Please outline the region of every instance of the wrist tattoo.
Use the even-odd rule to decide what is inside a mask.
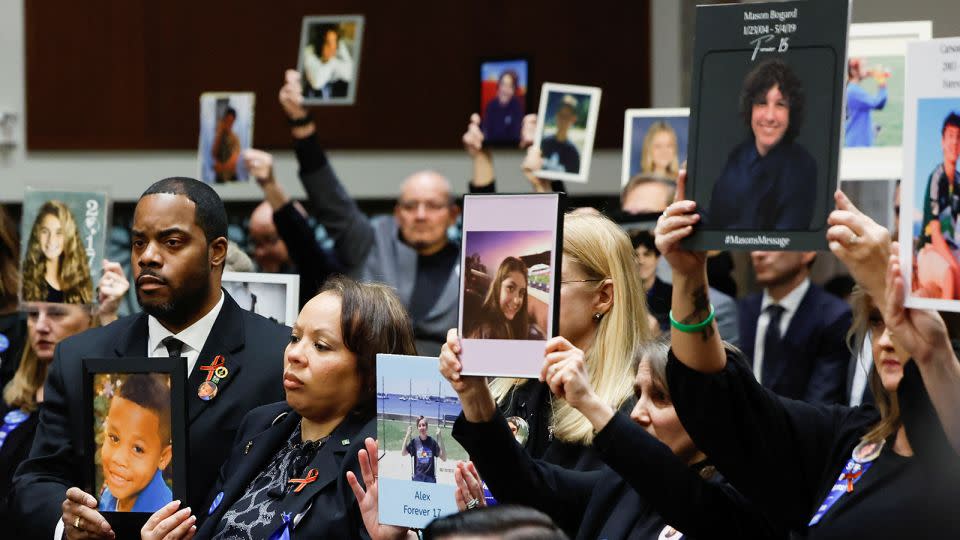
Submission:
[[[709,316],[710,310],[710,303],[707,288],[706,286],[701,286],[693,292],[691,297],[693,301],[694,307],[693,311],[679,322],[684,324],[695,324],[701,322]],[[714,331],[713,324],[709,324],[700,331],[703,341],[707,341],[713,335]]]

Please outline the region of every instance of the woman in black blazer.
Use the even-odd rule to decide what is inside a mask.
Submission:
[[[871,328],[874,361],[870,376],[877,407],[818,406],[782,398],[761,387],[739,353],[725,349],[710,318],[704,253],[685,251],[680,244],[699,221],[694,201],[679,201],[668,207],[657,226],[657,245],[674,269],[673,316],[695,322],[696,329],[673,329],[671,358],[667,368],[668,382],[679,416],[699,447],[704,449],[739,491],[762,507],[770,516],[809,538],[960,538],[960,515],[954,507],[960,496],[960,420],[960,368],[943,321],[936,312],[904,308],[904,283],[895,243],[891,245],[888,232],[858,211],[841,192],[836,193],[838,211],[831,213],[827,237],[832,251],[843,260],[883,315],[872,317]]]
[[[305,538],[369,538],[360,509],[346,478],[348,470],[361,475],[357,456],[367,437],[375,437],[375,363],[377,354],[415,354],[412,328],[403,306],[392,290],[380,284],[361,284],[347,278],[333,278],[326,283],[322,291],[305,305],[296,322],[285,353],[283,383],[287,401],[260,407],[246,414],[231,451],[209,498],[209,508],[178,510],[176,501],[153,515],[140,533],[146,539],[198,537],[202,539],[282,537],[282,533]]]
[[[675,537],[678,530],[687,538],[786,538],[785,531],[779,530],[719,476],[705,455],[691,441],[672,408],[664,374],[669,344],[660,339],[641,348],[634,387],[638,402],[629,417],[604,403],[591,388],[583,353],[561,336],[548,341],[541,376],[554,395],[567,401],[590,421],[596,431],[594,450],[606,466],[596,471],[576,471],[530,457],[515,440],[502,413],[497,410],[489,390],[482,377],[460,377],[459,347],[453,330],[440,356],[441,371],[459,394],[464,411],[454,425],[453,435],[468,452],[493,495],[500,503],[530,506],[547,514],[572,538],[592,539],[597,538],[651,539]],[[470,469],[460,464],[459,469],[461,500],[483,500],[482,488]]]

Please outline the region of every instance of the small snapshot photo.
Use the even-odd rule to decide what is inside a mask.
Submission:
[[[898,179],[902,172],[906,68],[905,64],[906,44],[911,40],[930,40],[932,32],[932,21],[913,21],[915,22],[859,23],[850,25],[845,80],[844,140],[840,168],[840,177],[844,180],[865,180]]]
[[[227,93],[211,92],[202,94],[200,98],[200,129],[198,157],[201,181],[212,184],[223,184],[250,181],[250,175],[240,158],[242,151],[251,148],[253,143],[253,133],[255,93]]]
[[[170,375],[166,373],[98,373],[93,376],[93,389],[94,439],[97,451],[94,458],[96,464],[94,489],[99,502],[97,510],[115,512],[154,512],[173,500],[173,453]]]
[[[284,325],[292,326],[295,321],[299,311],[299,275],[291,274],[276,274],[244,272],[224,272],[222,279],[222,286],[238,304],[242,308],[258,314]]]
[[[625,111],[623,156],[621,186],[625,186],[635,175],[654,175],[676,180],[680,169],[687,157],[688,125],[689,109],[682,108],[672,109],[629,109]]]
[[[544,83],[541,94],[535,140],[542,153],[544,168],[536,173],[539,178],[579,182],[584,183],[588,181],[589,171],[601,95],[601,88],[550,83]]]
[[[105,251],[105,240],[107,231],[108,199],[105,192],[42,191],[29,189],[25,193],[22,213],[20,266],[22,274],[20,297],[22,303],[43,302],[93,305],[97,300],[95,285],[100,277]]]
[[[468,231],[464,233],[464,246],[466,257],[463,297],[463,336],[470,339],[545,340],[551,294],[551,265],[553,254],[554,230],[526,231]]]
[[[435,518],[457,511],[454,495],[456,487],[454,472],[458,463],[469,459],[466,452],[451,435],[452,427],[462,408],[457,394],[439,372],[436,358],[382,354],[377,356],[377,438],[379,446],[379,482],[380,522],[421,528]]]
[[[482,61],[480,65],[480,92],[481,97],[480,108],[482,121],[481,126],[484,137],[484,144],[492,146],[515,146],[520,144],[522,121],[528,109],[529,61],[520,57],[516,59],[494,59]]]
[[[166,358],[115,358],[84,358],[82,388],[84,404],[84,433],[86,462],[81,465],[85,474],[84,489],[97,498],[97,509],[110,523],[119,539],[135,536],[151,514],[173,500],[184,500],[187,488],[186,409],[184,391],[186,380],[186,365]]]
[[[798,0],[775,3],[750,3],[698,6],[692,75],[690,134],[686,196],[695,201],[702,219],[685,245],[691,249],[782,250],[824,249],[827,214],[833,207],[833,193],[837,187],[842,132],[849,4],[845,2],[810,3]]]
[[[493,376],[536,377],[542,364],[544,341],[556,335],[559,304],[560,248],[562,244],[562,220],[563,194],[469,195],[464,197],[460,284],[459,334],[462,341],[461,359],[464,374]]]
[[[912,196],[913,204],[906,216],[911,220],[910,232],[914,270],[911,286],[911,296],[919,298],[954,301],[960,299],[960,192],[954,188],[957,181],[957,162],[960,151],[960,97],[946,98],[922,98],[917,101],[915,159],[912,174],[916,182]],[[958,302],[944,302],[939,304],[916,306],[955,311],[960,311]],[[901,244],[906,244],[901,229]]]
[[[335,16],[312,16],[304,17],[302,25],[298,66],[298,70],[301,74],[304,96],[304,105],[352,105],[355,101],[364,23],[364,17],[360,15],[337,15]]]

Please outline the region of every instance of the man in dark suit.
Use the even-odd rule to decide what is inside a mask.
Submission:
[[[847,304],[809,281],[809,270],[816,256],[815,252],[753,252],[751,256],[757,281],[765,289],[740,301],[741,344],[746,355],[752,359],[755,375],[764,386],[785,397],[819,403],[838,403],[843,402],[848,364],[851,354],[844,340],[851,323],[851,310]]]
[[[227,246],[225,209],[218,195],[207,185],[189,178],[169,178],[156,183],[143,194],[136,207],[132,233],[132,261],[137,298],[144,312],[66,339],[57,346],[44,389],[44,401],[30,458],[18,468],[11,495],[12,509],[23,525],[24,535],[38,539],[61,538],[61,529],[67,538],[112,538],[116,534],[97,509],[97,499],[74,485],[90,487],[86,469],[93,457],[84,446],[84,406],[82,396],[82,358],[185,357],[188,366],[187,405],[189,483],[185,505],[202,508],[244,415],[257,406],[282,400],[283,351],[291,330],[240,308],[220,287]],[[204,401],[198,394],[198,387],[206,380],[208,371],[198,368],[210,365],[222,355],[222,369],[213,397]]]

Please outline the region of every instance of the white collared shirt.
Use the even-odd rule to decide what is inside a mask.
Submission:
[[[181,355],[187,358],[187,374],[192,373],[202,349],[222,308],[224,301],[224,294],[221,289],[221,295],[217,304],[206,314],[190,326],[175,335],[167,329],[152,315],[148,317],[148,331],[147,356],[152,357],[168,357],[168,352],[162,340],[172,335],[183,343]]]
[[[865,390],[868,384],[868,376],[873,363],[872,340],[871,332],[868,331],[865,338],[860,352],[855,359],[856,364],[853,375],[849,405],[853,407],[861,405],[863,400]]]
[[[760,315],[757,321],[757,327],[755,339],[753,371],[758,381],[763,382],[761,379],[765,337],[770,320],[770,315],[766,310],[768,306],[776,304],[785,309],[780,318],[779,328],[781,337],[786,335],[791,321],[810,286],[810,281],[807,277],[793,290],[777,302],[769,294],[768,290],[764,289]]]

